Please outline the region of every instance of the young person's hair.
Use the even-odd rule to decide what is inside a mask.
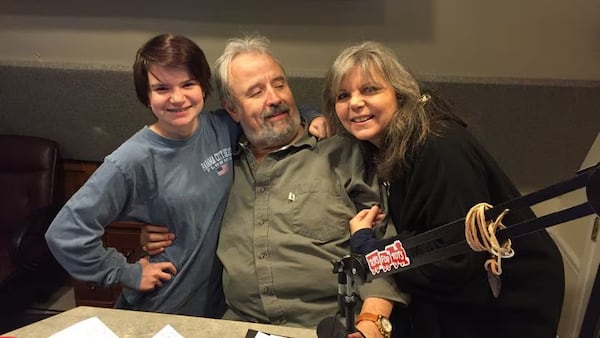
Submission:
[[[212,87],[210,82],[211,74],[210,67],[201,48],[191,40],[183,36],[166,33],[154,37],[147,41],[143,46],[138,49],[133,67],[133,74],[136,93],[139,100],[144,106],[149,106],[149,96],[150,90],[148,77],[148,73],[152,65],[164,67],[180,68],[187,70],[194,79],[199,82],[205,97],[211,93]]]

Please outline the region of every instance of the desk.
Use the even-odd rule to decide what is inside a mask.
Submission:
[[[45,338],[82,320],[92,317],[97,317],[121,338],[136,337],[151,337],[161,330],[165,325],[169,324],[178,332],[185,337],[233,337],[241,338],[245,337],[247,330],[252,329],[263,332],[287,337],[310,338],[316,338],[316,330],[281,326],[222,320],[197,317],[164,314],[94,307],[80,306],[70,310],[7,333],[5,335],[21,338],[32,338],[41,337]]]

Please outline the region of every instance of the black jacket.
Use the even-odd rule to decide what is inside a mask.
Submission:
[[[412,338],[489,338],[498,337],[555,338],[564,297],[564,273],[561,255],[553,241],[545,230],[511,240],[516,253],[513,258],[502,260],[502,286],[499,298],[494,298],[490,290],[486,272],[483,265],[489,254],[472,252],[396,274],[395,278],[400,288],[412,294],[412,300],[407,310],[410,322],[410,329]],[[411,162],[410,167],[401,178],[391,182],[389,194],[389,211],[400,236],[406,238],[464,217],[469,209],[477,203],[484,202],[496,205],[519,196],[518,191],[494,160],[472,136],[466,129],[453,122],[435,122],[433,128],[435,132]],[[507,226],[523,220],[535,217],[530,209],[509,213],[502,222]],[[422,252],[441,246],[448,240],[464,239],[464,229],[460,229],[446,240],[441,240],[428,247],[418,249]]]

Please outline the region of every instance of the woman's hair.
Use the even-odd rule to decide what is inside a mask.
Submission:
[[[355,67],[359,67],[367,78],[373,78],[374,73],[379,75],[386,81],[390,83],[396,95],[398,109],[389,125],[384,131],[381,144],[378,149],[366,141],[361,142],[366,156],[367,166],[375,171],[381,180],[391,180],[407,168],[409,160],[424,143],[431,132],[431,124],[432,118],[451,116],[449,106],[432,93],[422,92],[417,81],[404,65],[400,64],[391,50],[377,42],[365,42],[360,44],[346,48],[339,54],[326,75],[323,96],[324,110],[330,125],[336,133],[349,135],[342,125],[336,113],[335,107],[338,93],[345,76],[349,74]]]
[[[154,37],[148,41],[137,51],[135,61],[133,65],[133,74],[135,87],[137,96],[140,102],[146,106],[149,106],[149,96],[150,90],[148,76],[149,68],[153,65],[165,67],[180,68],[186,69],[194,79],[198,81],[206,97],[211,93],[212,89],[210,82],[211,73],[210,68],[203,51],[191,40],[183,36],[166,33]]]
[[[270,56],[280,67],[283,70],[279,61],[272,53],[270,49],[270,42],[266,37],[255,34],[246,37],[229,39],[224,51],[220,57],[216,60],[215,67],[215,82],[217,90],[219,94],[219,98],[224,106],[237,106],[233,95],[231,92],[229,82],[229,71],[232,61],[239,55],[249,53],[262,54]]]

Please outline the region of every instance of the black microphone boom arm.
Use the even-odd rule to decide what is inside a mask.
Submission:
[[[408,255],[416,247],[446,236],[458,228],[465,226],[465,217],[409,238],[401,240],[397,237],[382,240],[377,249],[365,255],[348,255],[338,260],[333,261],[333,272],[344,276],[338,278],[340,285],[338,292],[340,300],[345,299],[354,302],[353,285],[347,283],[362,282],[369,282],[377,278],[394,274],[465,253],[471,250],[466,239],[419,255],[414,256]],[[585,187],[587,201],[578,205],[540,217],[530,219],[510,226],[497,232],[496,236],[500,242],[526,235],[559,224],[596,213],[600,216],[600,163],[577,172],[575,177],[531,193],[497,205],[485,211],[485,217],[489,220],[494,219],[506,209],[516,210],[534,205],[575,190]],[[346,315],[347,332],[354,332],[353,311],[353,303],[348,302],[340,311]],[[341,281],[347,284],[342,285]]]

